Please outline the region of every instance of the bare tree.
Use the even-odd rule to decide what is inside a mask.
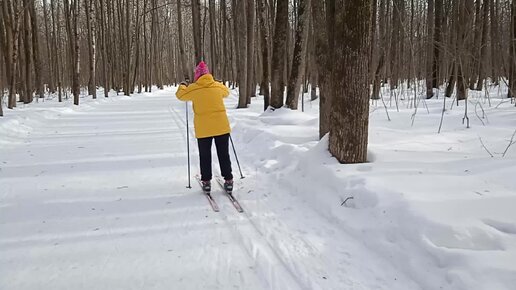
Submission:
[[[68,37],[70,43],[68,47],[70,56],[70,69],[72,76],[72,91],[74,98],[74,104],[79,105],[80,86],[79,82],[80,62],[80,55],[78,31],[78,18],[80,9],[79,0],[72,0],[71,4],[64,0],[64,6],[66,26]]]
[[[433,80],[434,50],[433,38],[434,30],[434,0],[428,0],[427,17],[427,51],[426,74],[426,98],[428,99],[432,98],[434,94],[433,91]]]
[[[200,0],[191,0],[192,12],[193,30],[193,34],[195,53],[195,63],[198,64],[202,59],[201,34],[201,23],[200,8],[201,10],[200,4]]]
[[[432,44],[434,50],[433,54],[432,75],[432,88],[439,88],[439,80],[440,58],[442,47],[441,38],[442,40],[442,28],[443,0],[435,0],[434,26],[433,37],[433,46]]]
[[[38,29],[39,29],[37,13],[35,7],[35,0],[31,0],[28,4],[28,8],[30,13],[32,40],[32,44],[34,68],[35,82],[36,93],[40,99],[44,97],[44,90],[42,78],[42,67],[40,51],[40,45]]]
[[[30,13],[28,8],[30,4],[28,0],[23,0],[24,10],[24,18],[23,29],[24,33],[22,38],[19,39],[22,40],[23,38],[23,47],[25,54],[23,61],[25,65],[23,70],[25,77],[22,83],[23,89],[21,90],[22,94],[22,101],[26,104],[31,103],[33,99],[33,92],[32,69],[32,55],[31,26]],[[20,69],[21,72],[21,66]]]
[[[210,19],[209,17],[210,33],[210,56],[212,73],[217,76],[218,76],[219,70],[219,61],[217,53],[217,38],[216,23],[216,19],[215,0],[209,0],[209,11]]]
[[[458,6],[457,10],[458,18],[457,16],[458,22],[456,26],[458,38],[457,41],[457,46],[456,57],[458,62],[457,65],[457,100],[463,100],[467,99],[468,78],[467,74],[469,65],[468,48],[466,43],[468,39],[469,35],[470,20],[473,12],[473,4],[472,0],[459,0],[457,4]]]
[[[255,5],[254,0],[247,0],[247,7],[246,5],[247,13],[246,25],[247,31],[247,66],[246,91],[246,106],[251,103],[251,97],[255,95],[256,85],[254,78],[254,59],[255,39],[254,34],[255,24]]]
[[[15,88],[16,80],[16,73],[18,69],[18,56],[19,40],[18,42],[20,23],[20,15],[23,10],[19,0],[4,0],[2,3],[2,16],[5,32],[4,43],[5,49],[4,47],[5,56],[6,73],[8,80],[8,87],[9,91],[8,100],[8,108],[13,109],[16,105],[16,93]]]
[[[487,56],[487,40],[489,25],[488,27],[489,21],[489,7],[490,1],[484,1],[482,5],[482,27],[480,48],[480,52],[477,70],[478,78],[477,87],[476,85],[476,90],[481,91],[483,88],[483,84],[485,80],[486,70],[487,64],[486,60]]]
[[[271,69],[272,73],[271,78],[271,106],[275,108],[281,108],[284,104],[284,82],[285,58],[284,56],[286,48],[286,44],[288,21],[288,0],[278,0],[276,8],[276,14],[275,27],[273,41],[272,66]]]
[[[321,138],[330,131],[330,114],[331,104],[333,97],[333,92],[330,87],[331,77],[333,66],[329,64],[333,56],[333,50],[329,48],[333,45],[333,22],[332,11],[334,11],[334,1],[328,1],[326,12],[322,1],[311,1],[312,17],[314,25],[315,47],[314,57],[315,57],[317,66],[320,107],[319,114],[319,138]]]
[[[332,76],[332,88],[335,97],[332,101],[330,122],[329,149],[332,154],[340,163],[361,163],[367,161],[368,128],[369,108],[369,74],[370,48],[371,0],[337,0],[334,19],[335,39],[335,52],[334,57],[335,67]]]
[[[51,51],[51,48],[52,38],[48,23],[49,16],[48,15],[47,0],[43,0],[44,23],[45,27],[46,48],[47,52],[48,62],[48,85],[50,93],[54,93],[55,91],[54,76],[53,63],[54,63],[53,59],[53,55]]]
[[[270,80],[269,75],[269,33],[266,14],[267,5],[266,0],[257,0],[258,8],[258,18],[260,29],[261,42],[262,64],[262,81],[260,85],[261,90],[264,96],[264,111],[268,108],[270,101],[270,97],[269,84]]]
[[[293,56],[292,66],[287,88],[287,97],[286,104],[290,109],[296,110],[298,106],[299,98],[300,83],[302,75],[302,69],[305,63],[305,57],[307,38],[307,33],[308,31],[307,26],[309,14],[310,0],[300,0],[297,13],[299,18],[297,23]]]
[[[96,54],[95,25],[93,17],[94,11],[92,0],[84,0],[86,17],[88,36],[88,45],[89,67],[88,95],[92,95],[93,99],[96,99]]]
[[[236,39],[237,55],[237,73],[238,77],[239,97],[238,108],[247,108],[247,83],[248,79],[247,68],[247,24],[245,20],[246,5],[246,1],[239,0],[233,2],[233,13],[235,29],[237,34],[235,35]]]
[[[511,38],[510,45],[510,63],[509,84],[509,88],[508,97],[512,98],[516,97],[516,0],[512,0],[511,7],[511,27],[510,32],[511,30],[510,40]]]

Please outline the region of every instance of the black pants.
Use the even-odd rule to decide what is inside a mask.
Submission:
[[[227,180],[233,179],[230,157],[229,152],[229,133],[224,135],[216,136],[212,137],[200,138],[198,139],[198,143],[200,158],[201,176],[201,180],[208,181],[212,179],[211,154],[212,140],[215,139],[215,143],[221,172],[222,176]]]

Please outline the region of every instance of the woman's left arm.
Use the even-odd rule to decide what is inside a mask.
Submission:
[[[218,82],[219,87],[222,91],[222,97],[224,98],[228,97],[230,92],[229,91],[228,87],[223,84],[222,82]]]

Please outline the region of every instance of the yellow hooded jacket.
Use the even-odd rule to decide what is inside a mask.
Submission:
[[[223,84],[214,80],[212,74],[205,74],[199,78],[196,82],[188,86],[180,85],[176,93],[176,97],[181,101],[193,101],[194,120],[195,134],[197,138],[202,138],[223,135],[231,132],[231,131],[223,99],[229,95],[229,89]]]

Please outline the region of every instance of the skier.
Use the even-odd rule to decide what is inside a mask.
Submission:
[[[225,180],[224,187],[227,192],[232,192],[233,188],[233,178],[229,150],[229,134],[231,130],[223,99],[229,95],[229,89],[221,82],[215,81],[206,64],[202,60],[195,69],[194,83],[182,82],[179,87],[176,93],[176,97],[182,101],[192,101],[193,103],[195,133],[198,143],[201,172],[201,180],[203,191],[210,192],[211,188],[212,171],[211,156],[212,141],[214,138],[218,157],[221,173]]]

